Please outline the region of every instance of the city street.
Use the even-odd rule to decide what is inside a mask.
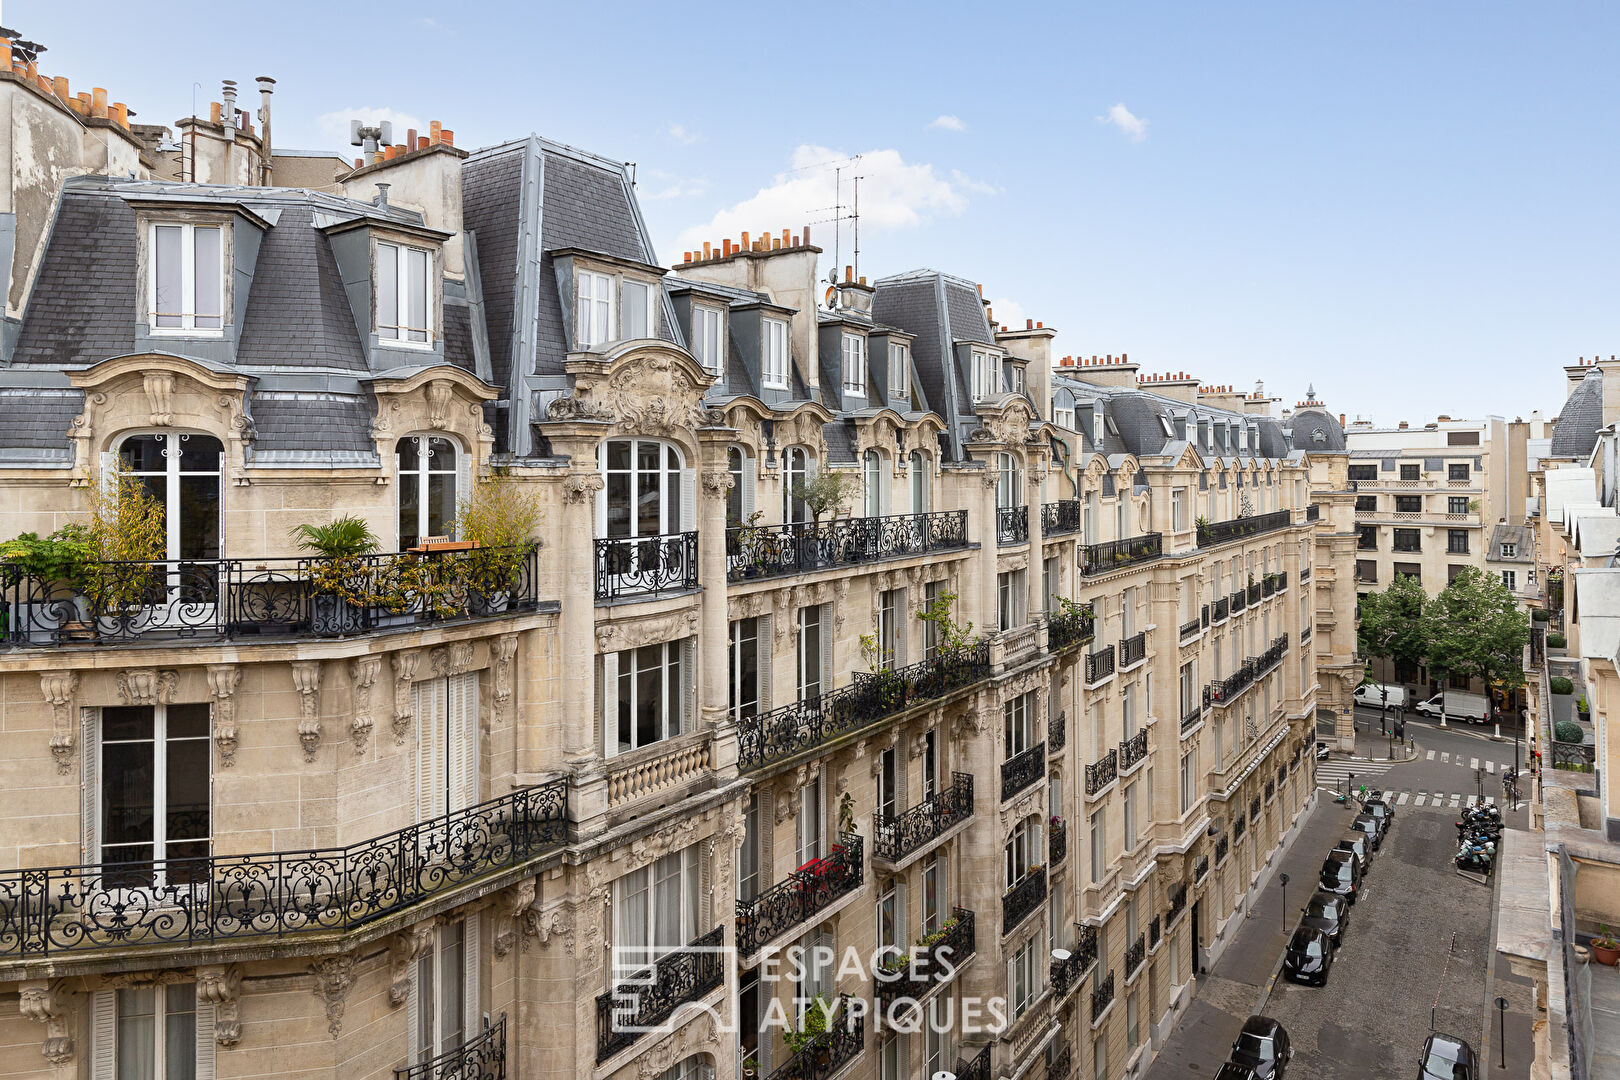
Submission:
[[[1318,786],[1331,792],[1343,791],[1347,782],[1389,792],[1398,813],[1408,808],[1440,806],[1452,810],[1482,802],[1502,802],[1502,774],[1515,764],[1514,728],[1504,725],[1502,742],[1491,740],[1492,727],[1454,722],[1442,729],[1437,722],[1408,711],[1406,718],[1406,737],[1418,746],[1417,758],[1407,763],[1391,765],[1385,760],[1361,761],[1339,753],[1318,763]],[[1390,741],[1379,734],[1378,710],[1359,707],[1356,711],[1359,758],[1387,759]],[[1520,770],[1525,769],[1525,749],[1521,740],[1517,750]],[[1323,721],[1319,727],[1319,738],[1332,735],[1331,725]]]

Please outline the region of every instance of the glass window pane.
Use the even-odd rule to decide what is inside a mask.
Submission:
[[[465,991],[464,923],[459,921],[443,928],[441,936],[439,975],[439,1042],[438,1051],[442,1053],[460,1046],[464,1040],[463,1036]]]
[[[399,336],[399,249],[395,245],[380,244],[377,249],[376,314],[377,332],[380,338],[396,340]]]
[[[157,226],[151,231],[154,254],[153,280],[154,324],[159,327],[181,327],[184,304],[182,297],[183,257],[182,253],[183,229],[178,226]]]
[[[406,339],[413,342],[426,342],[428,338],[428,304],[429,282],[428,276],[429,256],[425,250],[412,248],[405,251],[408,272],[407,281],[405,321],[409,328],[406,332]]]
[[[117,1080],[155,1080],[156,1052],[155,1042],[156,1004],[155,988],[151,987],[117,989]]]
[[[622,315],[623,329],[621,337],[625,339],[649,338],[649,287],[643,283],[626,281],[623,287],[623,304]]]
[[[430,474],[428,481],[429,494],[427,531],[428,535],[441,536],[448,534],[456,514],[456,486],[454,474]]]
[[[194,1080],[196,1048],[195,983],[167,985],[165,999],[165,1070],[163,1080]]]
[[[192,310],[195,314],[194,326],[199,329],[220,329],[222,325],[222,230],[216,227],[198,227],[193,230],[194,242],[194,280],[195,298]]]
[[[647,745],[658,740],[662,726],[663,688],[663,673],[661,661],[662,646],[643,646],[636,651],[636,688],[637,694],[635,739],[637,746]]]
[[[416,982],[418,1013],[417,1030],[414,1035],[418,1060],[424,1060],[435,1055],[435,1039],[434,1034],[437,994],[436,979],[434,973],[434,955],[431,950],[416,962]]]

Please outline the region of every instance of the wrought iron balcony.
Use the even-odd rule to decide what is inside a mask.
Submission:
[[[952,786],[895,816],[879,815],[874,822],[873,858],[896,863],[935,840],[951,828],[971,818],[974,807],[973,775],[965,773],[952,773]]]
[[[1081,983],[1098,958],[1098,939],[1096,926],[1086,925],[1080,928],[1077,943],[1065,959],[1053,958],[1050,970],[1050,979],[1054,996],[1061,999],[1073,988]]]
[[[1227,706],[1253,683],[1256,673],[1253,659],[1244,662],[1230,675],[1208,685],[1207,689],[1212,705]]]
[[[1102,759],[1085,767],[1087,796],[1092,796],[1117,778],[1118,772],[1118,751],[1110,749]]]
[[[1180,628],[1179,639],[1184,642],[1199,633],[1205,623],[1196,618],[1184,624]],[[1207,618],[1208,608],[1206,604],[1205,609],[1205,618]]]
[[[1281,510],[1264,514],[1245,516],[1220,522],[1203,524],[1197,527],[1197,546],[1203,548],[1274,531],[1291,525],[1291,511]]]
[[[1051,1061],[1047,1069],[1047,1080],[1067,1080],[1072,1071],[1072,1047],[1065,1042],[1061,1049]]]
[[[415,1065],[393,1069],[395,1080],[506,1080],[506,1017],[503,1013],[495,1023],[465,1043]]]
[[[1072,612],[1064,611],[1050,617],[1048,625],[1048,650],[1054,652],[1093,641],[1095,637],[1095,618],[1088,608]]]
[[[866,1017],[863,1010],[852,1010],[850,995],[842,994],[832,1008],[827,1021],[827,1030],[813,1039],[787,1061],[769,1074],[768,1080],[828,1080],[839,1073],[862,1053],[865,1047]]]
[[[1094,684],[1113,674],[1115,670],[1115,647],[1110,645],[1085,655],[1084,680],[1087,685]]]
[[[987,678],[990,673],[989,643],[981,643],[895,670],[873,673],[857,672],[851,685],[744,719],[738,730],[739,768],[748,772],[820,745],[840,735],[873,724],[925,701],[935,700]]]
[[[1312,567],[1306,566],[1301,568],[1298,576],[1300,581],[1303,582],[1309,580],[1312,575]]]
[[[1149,938],[1150,948],[1157,948],[1162,938],[1162,920],[1161,916],[1156,914],[1149,923]]]
[[[1127,668],[1144,660],[1146,649],[1145,631],[1140,631],[1131,636],[1123,639],[1119,643],[1119,663],[1121,668]]]
[[[1217,866],[1224,863],[1229,853],[1230,845],[1230,838],[1224,834],[1217,839],[1214,848],[1215,862]]]
[[[1156,559],[1162,554],[1162,534],[1155,532],[1135,537],[1086,545],[1080,549],[1081,574],[1088,576],[1100,574]]]
[[[955,1070],[956,1080],[991,1080],[991,1045],[985,1045],[976,1056],[971,1059],[958,1059]]]
[[[875,979],[877,996],[886,1010],[890,1003],[908,998],[918,1000],[947,979],[952,968],[960,968],[976,951],[975,917],[973,911],[953,906],[950,920],[937,931],[925,935],[908,955],[895,958],[894,963],[904,963],[900,968],[877,972]]]
[[[699,1000],[722,985],[727,965],[723,949],[724,927],[719,925],[684,948],[659,957],[651,965],[624,978],[613,989],[597,997],[597,1063],[602,1062],[634,1044],[639,1037],[667,1021],[680,1005]]]
[[[1138,764],[1146,757],[1148,748],[1147,730],[1144,728],[1119,745],[1119,761],[1121,770],[1128,770]]]
[[[1201,721],[1205,704],[1195,700],[1190,706],[1183,710],[1181,717],[1180,726],[1183,733]],[[1205,697],[1209,694],[1208,687],[1205,688]]]
[[[561,846],[566,839],[567,781],[560,780],[518,791],[347,847],[0,871],[0,957],[40,958],[71,951],[180,944],[187,945],[346,930],[361,926],[486,875],[518,865]]]
[[[1240,810],[1234,818],[1232,833],[1234,841],[1241,843],[1247,831],[1247,820]]]
[[[1230,600],[1226,597],[1222,597],[1214,602],[1211,606],[1211,622],[1216,623],[1224,622],[1230,615]]]
[[[1194,878],[1195,884],[1201,882],[1207,875],[1210,869],[1210,860],[1208,855],[1199,856],[1199,858],[1195,864],[1195,869]]]
[[[805,573],[839,566],[967,548],[967,510],[839,519],[824,523],[796,523],[780,525],[731,527],[727,531],[727,580],[732,581]]]
[[[1166,922],[1167,928],[1175,923],[1177,919],[1186,907],[1187,891],[1185,885],[1177,883],[1170,886],[1168,891],[1169,897],[1169,904],[1166,915]]]
[[[1115,994],[1115,973],[1111,970],[1106,977],[1095,986],[1091,995],[1091,1017],[1093,1024],[1099,1021],[1109,1005],[1113,1002]]]
[[[1078,500],[1061,500],[1057,502],[1042,504],[1042,535],[1049,536],[1070,533],[1080,530],[1082,520],[1082,503]]]
[[[1269,597],[1275,594],[1277,590],[1276,575],[1270,574],[1264,575],[1260,584],[1261,592],[1263,597]]]
[[[1139,933],[1136,939],[1127,946],[1124,966],[1125,976],[1128,980],[1134,974],[1144,961],[1146,954],[1146,942],[1145,935]]]
[[[1031,868],[1027,874],[1003,894],[1003,935],[1010,932],[1045,902],[1047,895],[1047,873],[1044,867]]]
[[[1067,852],[1068,830],[1066,821],[1061,818],[1054,818],[1049,825],[1049,865],[1055,867],[1065,860]]]
[[[11,563],[0,563],[0,639],[14,646],[107,645],[147,641],[335,637],[406,625],[492,618],[534,610],[538,605],[538,559],[535,547],[380,554],[342,558],[279,558],[92,562],[74,580],[34,577]]]
[[[1233,615],[1236,615],[1244,610],[1247,605],[1247,594],[1245,589],[1239,589],[1230,594],[1230,610]]]
[[[599,538],[595,540],[595,595],[597,599],[612,599],[633,595],[655,595],[664,592],[695,588],[698,583],[698,535],[696,531],[635,538]]]
[[[1261,796],[1257,795],[1252,798],[1249,810],[1249,821],[1251,825],[1256,824],[1260,816],[1262,802],[1261,801]]]
[[[751,955],[763,945],[813,917],[861,885],[864,879],[864,839],[857,834],[845,832],[828,857],[813,859],[752,900],[736,900],[737,949],[744,955]]]
[[[1048,722],[1047,746],[1049,752],[1054,753],[1063,749],[1066,743],[1066,711],[1059,711],[1056,716],[1052,717]]]
[[[1045,773],[1046,743],[1041,741],[1005,761],[1001,767],[1001,802],[1009,800],[1042,778]]]
[[[1307,505],[1305,512],[1305,520],[1309,522],[1314,522],[1320,520],[1320,506],[1314,503]]]
[[[1261,656],[1250,659],[1249,663],[1254,669],[1254,677],[1258,678],[1277,666],[1286,654],[1288,645],[1288,636],[1286,633],[1274,639],[1270,645]]]
[[[1006,545],[1026,542],[1028,538],[1028,506],[997,507],[997,545]]]
[[[1269,779],[1265,782],[1264,793],[1264,801],[1268,804],[1274,800],[1276,792],[1276,781]]]

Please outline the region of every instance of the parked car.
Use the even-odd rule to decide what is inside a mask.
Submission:
[[[1321,930],[1333,940],[1336,947],[1340,944],[1349,919],[1349,904],[1345,897],[1318,890],[1310,899],[1304,909],[1300,923]]]
[[[1334,850],[1329,852],[1321,868],[1318,887],[1321,891],[1343,897],[1350,903],[1354,903],[1360,892],[1362,877],[1361,863],[1358,857],[1352,853]]]
[[[1361,812],[1385,819],[1384,823],[1386,831],[1388,826],[1392,824],[1395,814],[1393,804],[1381,796],[1375,796],[1363,802]]]
[[[1259,1074],[1251,1067],[1232,1061],[1224,1062],[1215,1075],[1214,1080],[1259,1080]]]
[[[1250,1069],[1250,1074],[1262,1080],[1281,1080],[1291,1056],[1291,1045],[1287,1032],[1279,1022],[1272,1018],[1259,1015],[1251,1015],[1245,1022],[1236,1041],[1233,1043],[1229,1063]]]
[[[1352,694],[1355,704],[1377,708],[1387,706],[1404,709],[1407,703],[1405,687],[1373,682],[1367,682],[1356,687]]]
[[[1301,926],[1295,930],[1288,944],[1283,961],[1283,976],[1295,982],[1324,986],[1333,961],[1335,949],[1332,940],[1322,931],[1313,927]]]
[[[1373,815],[1362,813],[1357,815],[1350,825],[1351,830],[1367,833],[1372,841],[1372,845],[1375,851],[1379,849],[1388,826],[1385,821]]]
[[[1317,741],[1315,748],[1315,755],[1318,760],[1323,760],[1329,758],[1331,751],[1329,745],[1323,741]]]
[[[1426,1039],[1423,1050],[1421,1071],[1418,1080],[1475,1080],[1479,1075],[1478,1059],[1471,1047],[1466,1041],[1446,1034],[1435,1032]]]
[[[1350,851],[1357,855],[1361,862],[1364,870],[1370,869],[1373,851],[1371,840],[1365,833],[1358,831],[1349,831],[1335,843],[1335,850]]]
[[[1444,706],[1444,713],[1448,719],[1461,719],[1471,723],[1484,723],[1488,715],[1487,701],[1483,695],[1450,689],[1415,705],[1415,710],[1428,716],[1437,718],[1442,715],[1442,702]]]

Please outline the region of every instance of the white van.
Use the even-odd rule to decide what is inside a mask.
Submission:
[[[1405,687],[1368,682],[1355,687],[1353,697],[1356,704],[1376,708],[1387,705],[1393,708],[1404,708],[1407,704]]]
[[[1444,701],[1445,714],[1448,720],[1462,719],[1470,723],[1484,723],[1488,715],[1487,701],[1483,695],[1459,690],[1446,691],[1416,705],[1416,710],[1424,715],[1437,718],[1442,715],[1442,701]]]

